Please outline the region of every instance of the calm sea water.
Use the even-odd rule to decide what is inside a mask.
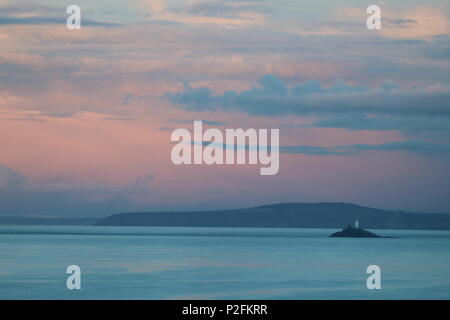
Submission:
[[[389,230],[375,231],[382,235],[390,235],[400,237],[396,239],[375,239],[327,238],[335,230],[323,229],[196,228],[162,227],[104,227],[82,226],[0,226],[0,299],[450,299],[450,231],[407,231]],[[368,290],[366,286],[366,267],[373,264],[380,265],[382,273],[382,290]],[[79,265],[82,271],[81,290],[67,290],[65,269],[72,264]]]

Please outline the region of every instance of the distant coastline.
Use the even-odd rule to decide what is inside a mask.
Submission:
[[[279,204],[265,205],[251,208],[213,211],[169,212],[140,212],[115,214],[99,220],[94,225],[101,226],[175,226],[198,227],[260,227],[293,228],[344,228],[349,222],[358,218],[362,227],[372,229],[411,229],[450,230],[450,214],[416,213],[376,209],[348,203],[281,203]]]
[[[96,222],[102,218],[89,217],[71,218],[64,218],[42,217],[20,216],[0,216],[0,225],[92,225]]]
[[[349,221],[353,221],[358,218],[363,228],[379,229],[450,230],[450,214],[430,213],[417,213],[377,209],[348,203],[325,203],[283,203],[240,209],[208,211],[172,212],[135,212],[114,214],[103,218],[86,217],[80,218],[51,218],[29,217],[0,217],[0,225],[83,225],[106,226],[158,226],[207,227],[247,227],[302,228],[344,228]]]

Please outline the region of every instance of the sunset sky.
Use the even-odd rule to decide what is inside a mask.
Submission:
[[[381,30],[368,30],[366,8],[375,2],[355,0],[332,1],[268,0],[98,0],[94,1],[80,0],[0,0],[0,215],[69,216],[101,216],[124,211],[186,210],[236,208],[280,202],[348,202],[380,208],[428,212],[450,213],[450,4],[447,0],[415,1],[378,1],[383,17]],[[177,128],[192,129],[194,120],[203,120],[206,128],[280,128],[280,170],[276,176],[261,176],[255,165],[176,166],[171,161],[170,133]],[[82,11],[81,30],[66,29],[66,7],[72,4],[78,4]]]

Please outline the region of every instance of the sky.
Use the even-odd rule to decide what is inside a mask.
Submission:
[[[450,4],[447,0],[420,1],[412,0],[380,1],[376,3],[381,9],[382,25],[381,30],[368,30],[366,7],[375,3],[357,0],[330,1],[268,0],[96,0],[40,0],[0,0],[0,216],[23,215],[65,217],[103,216],[124,211],[154,211],[238,208],[281,202],[348,202],[385,209],[450,213]],[[280,170],[275,176],[261,176],[257,167],[249,165],[174,165],[171,160],[171,132],[178,128],[192,129],[194,120],[203,120],[206,128],[278,128],[280,132]],[[77,4],[82,11],[81,30],[68,30],[66,7]]]

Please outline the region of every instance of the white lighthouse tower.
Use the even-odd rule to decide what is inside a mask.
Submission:
[[[354,224],[355,228],[357,228],[358,230],[359,226],[359,222],[357,218],[356,218],[355,222],[355,226]]]

